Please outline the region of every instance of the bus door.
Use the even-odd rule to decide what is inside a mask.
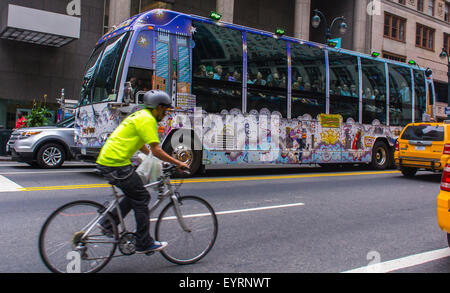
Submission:
[[[158,30],[156,33],[155,44],[155,71],[152,88],[165,91],[173,98],[173,104],[178,106],[177,99],[178,94],[191,94],[191,70],[190,45],[190,40],[188,36],[170,34],[169,32],[162,30]]]

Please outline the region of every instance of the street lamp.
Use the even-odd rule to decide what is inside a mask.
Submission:
[[[325,16],[320,10],[316,9],[314,11],[313,9],[314,16],[312,17],[311,24],[313,28],[318,28],[320,25],[322,19],[325,23],[326,29],[326,44],[328,44],[332,36],[331,31],[333,27],[336,22],[341,21],[340,25],[339,26],[339,31],[341,34],[345,34],[347,30],[348,26],[345,21],[346,21],[344,17],[338,17],[334,18],[330,26],[328,26],[328,24],[327,20]]]
[[[448,64],[448,70],[447,74],[448,78],[448,93],[447,95],[448,105],[450,108],[450,55],[448,51],[444,48],[443,47],[441,54],[440,53],[440,58],[445,60],[445,58],[447,58]],[[448,118],[450,118],[450,115],[448,115]]]

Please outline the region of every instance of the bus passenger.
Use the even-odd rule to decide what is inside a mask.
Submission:
[[[222,79],[222,76],[223,70],[221,65],[217,65],[215,68],[215,72],[213,76],[213,79],[218,80]]]
[[[253,84],[265,86],[266,85],[266,81],[263,79],[262,79],[263,77],[261,72],[258,72],[257,75],[256,79],[253,82]]]
[[[340,92],[340,95],[343,96],[350,96],[350,92],[348,86],[345,84],[344,84]]]
[[[357,97],[359,96],[356,88],[356,85],[352,84],[350,89],[350,93],[352,97]]]

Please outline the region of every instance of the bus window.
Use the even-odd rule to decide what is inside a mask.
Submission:
[[[247,86],[248,90],[247,97],[247,111],[254,110],[259,111],[264,108],[268,109],[271,112],[279,112],[283,117],[287,117],[287,101],[286,97],[287,93],[287,49],[286,42],[274,39],[273,37],[267,37],[250,33],[247,33],[247,66],[248,70],[247,77]]]
[[[376,118],[382,123],[386,123],[386,80],[385,63],[375,60],[361,58],[362,73],[363,105],[362,123],[367,124],[371,124]]]
[[[193,36],[195,45],[193,49],[193,86],[192,93],[196,95],[197,107],[200,107],[209,112],[215,113],[219,113],[223,110],[230,110],[234,108],[242,109],[242,81],[243,53],[242,34],[240,31],[201,22],[192,21],[196,31]]]
[[[423,119],[423,114],[426,113],[426,89],[424,71],[413,69],[414,77],[414,81],[415,101],[415,105],[414,109],[415,113],[415,121],[422,121]]]
[[[341,53],[333,51],[329,51],[329,63],[330,85],[330,114],[341,114],[345,122],[348,118],[352,118],[357,122],[359,115],[359,90],[358,65],[358,60],[356,56]]]
[[[126,82],[130,82],[132,90],[132,96],[131,103],[143,103],[142,98],[144,93],[152,89],[152,79],[153,71],[148,69],[130,67],[127,75]]]
[[[303,44],[291,44],[292,72],[292,118],[296,118],[308,114],[315,118],[320,114],[326,112],[325,105],[325,55],[323,50],[319,48],[313,47]]]
[[[125,46],[127,42],[129,34],[124,34],[114,39],[112,39],[107,43],[102,56],[98,64],[98,69],[94,79],[92,103],[104,101],[117,101],[118,85],[116,79],[119,66],[120,65]]]
[[[398,65],[388,64],[389,72],[390,104],[389,112],[390,118],[389,116],[390,126],[400,126],[405,125],[412,122],[412,103],[411,80],[411,72],[410,68]]]

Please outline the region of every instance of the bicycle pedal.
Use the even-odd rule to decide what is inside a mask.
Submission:
[[[156,252],[149,252],[145,254],[146,256],[150,256],[154,254]]]

